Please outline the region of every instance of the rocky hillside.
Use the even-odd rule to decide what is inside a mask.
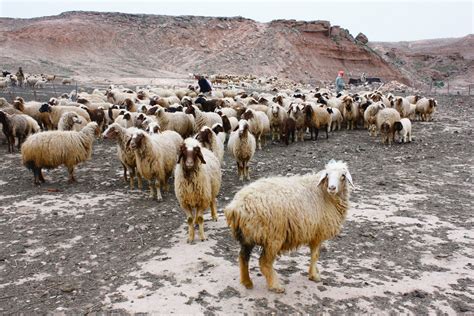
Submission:
[[[291,20],[276,20],[265,24],[239,17],[231,18],[219,18],[184,16],[178,17],[113,13],[83,12],[68,12],[55,16],[31,19],[20,19],[0,18],[0,41],[2,45],[0,64],[2,68],[12,70],[22,65],[27,72],[43,72],[69,76],[105,78],[128,77],[176,77],[185,76],[189,73],[216,73],[249,74],[285,77],[306,82],[315,82],[319,80],[333,80],[339,69],[344,69],[349,76],[359,76],[362,72],[388,80],[406,81],[399,71],[376,54],[366,44],[366,36],[360,35],[356,41],[348,31],[338,26],[332,26],[326,21],[303,22]]]
[[[429,85],[432,80],[445,82],[449,81],[452,88],[463,87],[473,83],[474,73],[474,36],[473,34],[460,38],[437,39],[408,42],[398,42],[394,43],[386,42],[374,42],[368,44],[374,49],[388,62],[402,71],[405,77],[409,78],[412,83],[422,83]]]

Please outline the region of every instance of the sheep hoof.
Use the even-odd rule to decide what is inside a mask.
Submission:
[[[309,280],[316,282],[320,282],[321,280],[320,276],[318,275],[314,275],[316,276],[309,276]]]
[[[194,242],[194,240],[188,239],[187,242],[189,244],[193,244]]]
[[[269,290],[276,293],[280,293],[280,294],[285,292],[285,289],[283,287],[277,286],[279,287],[275,287],[269,288]]]
[[[249,289],[253,289],[253,284],[251,280],[247,280],[249,281],[243,282],[242,283],[245,287],[245,288]]]

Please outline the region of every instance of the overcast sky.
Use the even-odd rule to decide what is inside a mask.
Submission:
[[[333,25],[339,25],[348,29],[354,36],[361,32],[367,35],[370,41],[394,41],[452,37],[460,37],[473,33],[474,25],[473,16],[474,12],[473,0],[467,1],[428,1],[424,0],[406,1],[398,1],[370,0],[362,1],[296,1],[242,0],[238,1],[194,0],[177,0],[173,1],[145,0],[130,1],[117,0],[113,1],[107,0],[88,1],[82,0],[47,1],[43,0],[0,0],[0,17],[28,18],[42,16],[55,15],[65,11],[80,10],[173,15],[226,16],[242,16],[262,22],[266,22],[276,19],[319,20],[328,20]]]

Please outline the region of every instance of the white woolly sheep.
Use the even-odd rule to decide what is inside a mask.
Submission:
[[[181,207],[186,213],[189,233],[188,238],[189,244],[194,241],[195,232],[194,228],[197,223],[199,226],[199,236],[202,242],[206,239],[204,232],[204,223],[203,214],[206,209],[210,207],[212,218],[217,221],[217,198],[221,185],[222,174],[219,161],[213,153],[207,149],[202,147],[196,139],[191,138],[187,138],[182,145],[179,152],[178,163],[174,172],[175,182],[174,180],[175,194]]]
[[[249,172],[249,168],[248,164],[253,157],[255,153],[256,147],[256,142],[255,138],[252,133],[249,132],[249,123],[244,119],[239,122],[239,129],[231,133],[229,139],[228,145],[228,149],[229,153],[233,156],[236,161],[238,170],[238,176],[241,181],[245,179],[250,180]]]
[[[248,108],[241,117],[248,121],[249,127],[249,131],[255,136],[257,143],[257,147],[260,151],[262,149],[262,145],[265,145],[266,134],[270,132],[270,122],[267,116],[264,112],[258,111]]]
[[[51,117],[49,112],[39,112],[43,104],[35,101],[25,102],[23,98],[17,97],[13,103],[14,108],[34,118],[42,129],[47,129],[51,130],[52,126]]]
[[[288,111],[289,117],[290,117],[295,120],[296,126],[296,141],[300,140],[301,141],[305,140],[304,139],[304,133],[306,129],[306,119],[304,111],[304,107],[303,106],[299,104],[295,103],[291,104]]]
[[[307,104],[304,109],[305,113],[305,125],[310,129],[311,140],[313,140],[313,131],[315,134],[315,139],[317,140],[320,128],[324,128],[326,134],[326,138],[328,138],[328,134],[330,130],[331,122],[332,122],[331,115],[327,108],[323,107],[313,104]]]
[[[335,236],[339,233],[349,208],[349,194],[348,183],[353,185],[351,176],[345,162],[331,160],[319,173],[300,176],[286,177],[276,177],[260,179],[240,190],[228,206],[223,210],[234,237],[238,240],[241,246],[239,259],[240,265],[240,281],[247,288],[252,288],[253,284],[250,278],[248,265],[251,253],[255,246],[261,246],[262,250],[259,262],[261,272],[265,277],[270,290],[280,293],[284,292],[284,288],[280,284],[273,266],[276,256],[284,252],[296,249],[302,245],[308,245],[311,251],[311,260],[309,270],[309,280],[320,281],[320,276],[316,264],[322,242]]]
[[[399,137],[400,142],[406,143],[407,142],[411,142],[412,140],[412,126],[411,121],[407,118],[402,118],[399,122],[395,122],[394,127],[394,128],[396,132]]]
[[[330,113],[331,117],[331,125],[330,129],[331,131],[340,130],[343,121],[343,117],[341,113],[338,108],[336,108],[328,107],[327,110]]]
[[[51,122],[51,126],[48,126],[48,129],[57,129],[58,127],[59,121],[62,115],[67,112],[74,112],[80,116],[86,123],[90,122],[90,117],[87,111],[79,107],[73,106],[53,106],[48,103],[43,103],[40,108],[38,112],[45,113],[49,113]]]
[[[205,126],[201,130],[196,136],[196,139],[200,142],[203,147],[208,149],[215,154],[221,164],[223,163],[224,149],[224,143],[221,141],[210,127]]]
[[[61,131],[66,131],[75,130],[75,124],[79,125],[83,123],[83,122],[77,113],[73,112],[66,112],[64,113],[63,113],[58,123],[58,130]]]
[[[133,133],[130,143],[130,148],[135,152],[136,163],[138,171],[142,177],[148,180],[151,198],[156,198],[159,202],[162,198],[160,187],[164,187],[167,192],[168,190],[168,180],[170,177],[176,164],[176,157],[177,149],[172,139],[169,138],[160,134],[153,135],[149,135],[145,132],[140,130]]]
[[[180,134],[184,138],[191,136],[194,132],[195,128],[195,121],[191,115],[188,115],[182,112],[178,112],[172,113],[166,112],[164,108],[160,107],[156,110],[155,114],[157,121],[160,126],[161,130],[171,130],[176,132]]]
[[[357,122],[359,119],[359,112],[358,105],[355,101],[354,103],[353,100],[350,96],[345,96],[342,103],[342,113],[343,117],[347,124],[347,130],[352,130],[357,127]]]
[[[123,167],[123,177],[126,182],[128,181],[127,176],[127,170],[130,176],[129,186],[132,191],[134,189],[135,177],[136,175],[138,184],[138,189],[142,190],[142,180],[141,176],[137,171],[136,160],[134,151],[128,146],[133,134],[139,130],[135,128],[124,128],[116,123],[111,124],[104,133],[104,139],[115,139],[117,142],[117,155]]]
[[[202,127],[206,126],[211,127],[215,124],[218,123],[223,124],[222,119],[217,113],[211,112],[204,112],[199,109],[196,105],[192,105],[187,107],[185,113],[187,114],[191,114],[194,118],[194,132],[196,133],[200,131]]]
[[[409,116],[410,112],[410,104],[408,100],[406,98],[402,97],[396,97],[393,101],[394,107],[399,113],[402,118],[407,117]]]
[[[280,105],[276,103],[270,105],[268,110],[267,113],[268,119],[269,117],[272,139],[272,141],[276,140],[280,141],[280,138],[282,125],[284,121],[288,116],[288,115],[284,108]]]
[[[395,123],[400,121],[400,115],[396,109],[390,108],[384,108],[377,113],[376,118],[376,122],[377,128],[381,134],[382,140],[382,144],[386,144],[390,145],[394,140],[395,133],[394,126]]]
[[[95,137],[100,135],[100,131],[96,122],[90,122],[80,132],[72,131],[50,131],[38,133],[32,135],[26,139],[21,148],[23,164],[34,173],[34,183],[38,185],[42,182],[45,182],[41,169],[45,168],[52,169],[64,164],[67,167],[69,175],[69,183],[75,182],[74,171],[74,166],[91,158],[92,151],[92,147]]]
[[[425,98],[421,98],[416,104],[416,114],[420,117],[422,121],[431,121],[432,119],[432,115],[435,111],[436,105],[437,107],[437,103],[434,99],[430,98],[431,99]]]

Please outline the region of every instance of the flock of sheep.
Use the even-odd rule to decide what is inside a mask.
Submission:
[[[94,139],[101,136],[116,141],[118,158],[123,167],[123,176],[132,188],[143,189],[143,179],[147,179],[151,198],[162,200],[161,189],[169,191],[169,179],[173,177],[176,198],[187,217],[189,242],[194,242],[196,225],[200,240],[205,240],[203,213],[210,207],[212,219],[217,220],[217,197],[222,183],[222,166],[226,148],[237,164],[238,177],[242,180],[250,180],[249,167],[256,151],[266,146],[267,138],[284,143],[303,141],[307,131],[312,139],[317,139],[320,128],[324,130],[326,138],[345,124],[347,129],[366,128],[373,137],[380,133],[383,144],[392,144],[397,134],[400,142],[410,142],[412,138],[411,121],[417,118],[426,121],[431,120],[437,105],[436,100],[417,96],[400,97],[375,91],[364,91],[354,94],[333,95],[328,89],[287,91],[279,91],[275,94],[228,90],[214,91],[212,96],[199,95],[194,87],[175,90],[149,87],[133,90],[111,86],[105,91],[95,90],[91,93],[82,92],[74,95],[75,101],[67,94],[44,103],[16,98],[12,105],[0,97],[0,120],[10,151],[14,152],[15,137],[25,166],[33,171],[35,185],[45,182],[41,169],[66,165],[70,182],[75,182],[74,171],[75,166],[91,157]],[[349,169],[344,162],[331,160],[321,172],[300,176],[264,178],[243,187],[224,210],[228,225],[241,246],[239,258],[241,283],[248,288],[252,288],[248,264],[254,246],[261,246],[260,267],[270,290],[280,292],[284,291],[273,268],[273,262],[278,254],[307,244],[312,252],[308,278],[315,281],[321,280],[316,266],[321,242],[338,235],[349,206],[349,186],[353,185]]]
[[[23,80],[18,78],[17,75],[11,73],[7,71],[2,71],[2,76],[0,76],[0,89],[4,89],[9,87],[22,86],[37,89],[44,88],[48,83],[52,83],[56,80],[56,75],[42,74],[25,74],[25,78]],[[72,84],[72,79],[68,78],[64,78],[60,81],[64,85]]]

